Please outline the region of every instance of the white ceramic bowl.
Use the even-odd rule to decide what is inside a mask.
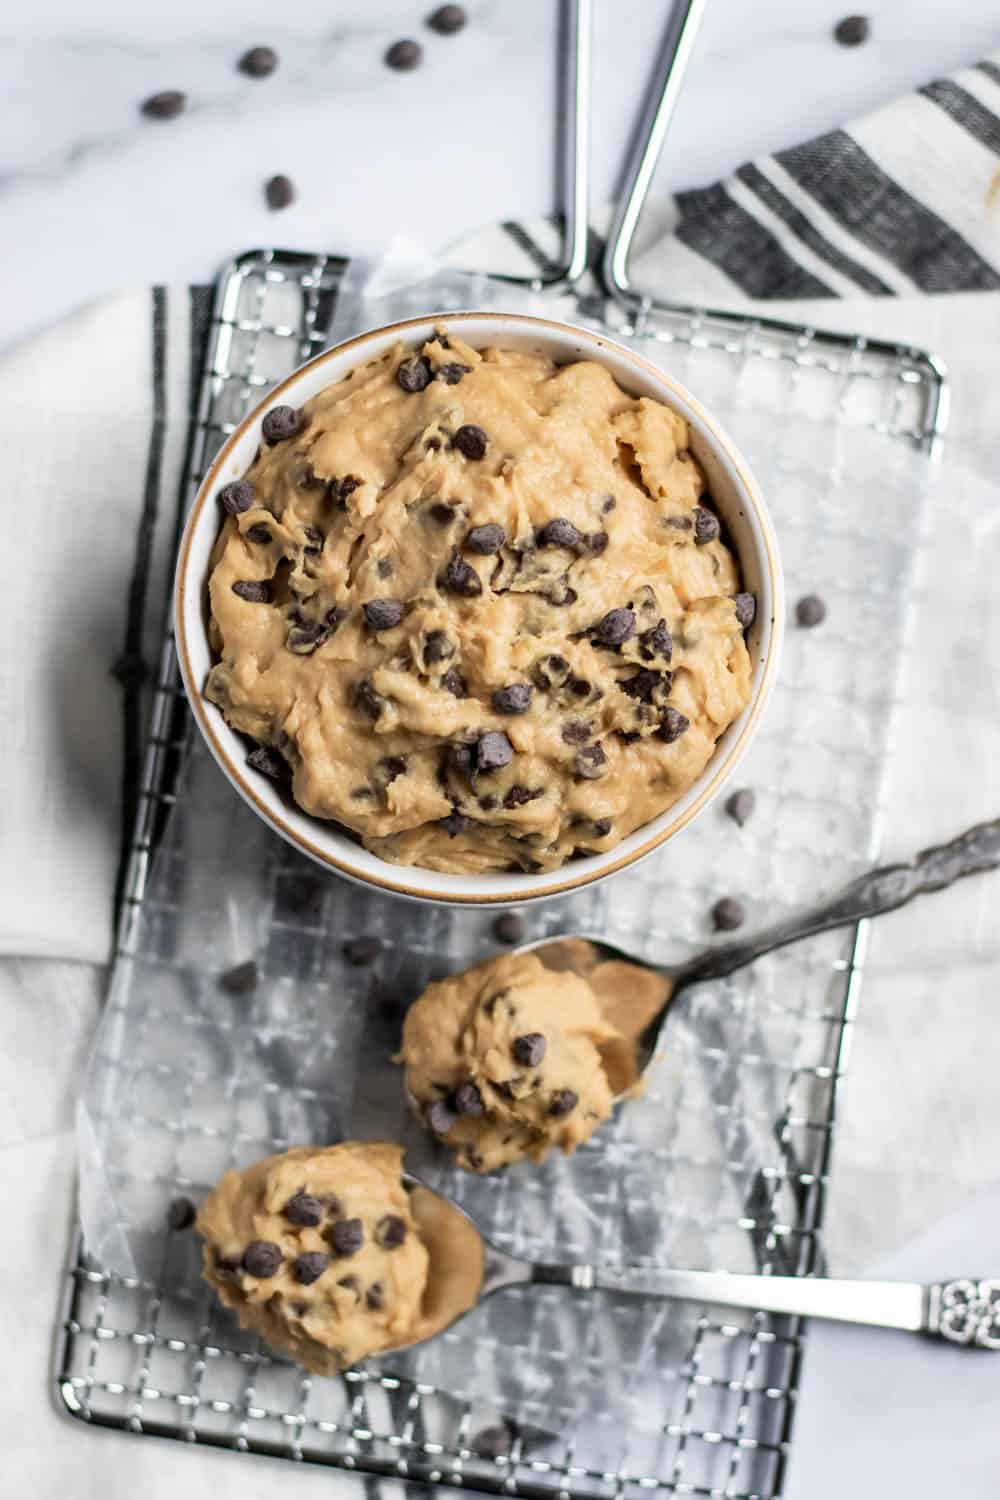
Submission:
[[[763,502],[742,458],[713,419],[684,388],[633,352],[596,333],[545,319],[501,313],[461,312],[410,320],[360,335],[314,358],[278,386],[227,440],[203,480],[181,539],[174,595],[175,630],[183,681],[197,722],[215,758],[241,796],[282,836],[327,869],[385,892],[438,903],[499,906],[521,904],[578,889],[636,862],[673,837],[718,794],[749,744],[775,676],[784,619],[782,576],[775,535]],[[246,742],[229,728],[220,710],[203,698],[202,691],[212,660],[206,629],[206,589],[210,556],[220,526],[219,489],[248,470],[260,443],[263,414],[278,403],[297,407],[359,365],[376,358],[398,341],[417,347],[439,326],[452,327],[471,347],[500,346],[539,351],[562,363],[584,358],[601,362],[628,393],[658,399],[683,414],[691,428],[690,448],[706,473],[708,488],[739,555],[745,588],[757,596],[757,615],[747,639],[752,662],[751,697],[746,709],[722,736],[704,773],[670,809],[641,827],[609,851],[573,861],[549,873],[448,874],[388,863],[361,847],[337,827],[300,811],[271,783],[246,771]]]

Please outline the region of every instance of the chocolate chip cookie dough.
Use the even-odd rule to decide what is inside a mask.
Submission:
[[[754,613],[690,452],[685,421],[658,401],[628,397],[603,367],[588,360],[560,367],[542,355],[501,349],[474,350],[444,331],[417,351],[398,348],[309,400],[301,411],[277,405],[264,418],[262,448],[247,475],[222,490],[223,521],[210,577],[211,641],[217,657],[205,689],[233,726],[259,743],[248,759],[255,773],[290,779],[292,796],[307,813],[340,823],[385,860],[453,872],[555,869],[576,853],[604,851],[671,805],[703,771],[718,738],[749,701],[750,664],[743,633]]]
[[[298,1147],[238,1171],[228,1171],[201,1207],[196,1225],[204,1238],[203,1274],[225,1304],[235,1310],[241,1326],[258,1332],[266,1343],[317,1374],[333,1374],[364,1357],[410,1340],[419,1325],[428,1276],[428,1254],[412,1214],[410,1197],[401,1184],[401,1150],[393,1145],[347,1143],[327,1148]]]

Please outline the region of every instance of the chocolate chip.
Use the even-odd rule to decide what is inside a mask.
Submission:
[[[370,680],[366,678],[361,680],[355,688],[354,699],[356,705],[373,719],[377,719],[386,705],[386,700],[376,692]]]
[[[571,1089],[562,1089],[553,1093],[550,1100],[549,1109],[550,1116],[561,1117],[567,1115],[579,1104],[579,1095]]]
[[[576,547],[582,542],[581,534],[575,525],[565,518],[557,517],[546,523],[539,532],[537,538],[538,544],[542,546],[558,546],[571,549]]]
[[[443,688],[457,698],[463,698],[467,696],[467,689],[465,681],[461,674],[455,668],[451,668],[441,677],[441,684]]]
[[[538,659],[533,668],[533,674],[536,682],[542,689],[551,689],[559,686],[565,681],[569,671],[569,666],[565,658],[557,654],[551,654]]]
[[[258,746],[247,755],[246,762],[247,766],[270,779],[280,782],[287,779],[289,771],[288,764],[278,752],[266,746]]]
[[[364,1239],[363,1224],[361,1218],[342,1218],[335,1221],[326,1232],[326,1237],[336,1255],[343,1257],[348,1257],[356,1253],[361,1249]]]
[[[612,827],[612,820],[609,818],[601,818],[593,822],[592,829],[593,835],[597,838],[602,838],[606,837],[610,834]]]
[[[196,1215],[195,1205],[186,1197],[177,1197],[169,1204],[167,1212],[167,1223],[170,1230],[177,1232],[185,1230],[194,1223]]]
[[[591,689],[590,683],[584,679],[575,677],[570,680],[568,685],[571,693],[578,698],[583,698],[589,696]]]
[[[305,1227],[317,1227],[322,1219],[322,1206],[317,1198],[301,1189],[287,1201],[282,1211],[283,1215],[290,1223]]]
[[[440,525],[445,526],[450,525],[456,518],[455,507],[439,502],[430,506],[428,513],[431,519]]]
[[[302,1254],[295,1259],[292,1269],[295,1281],[302,1285],[310,1285],[317,1281],[329,1267],[330,1258],[326,1253],[318,1251],[310,1251]]]
[[[448,834],[449,838],[454,838],[466,830],[470,820],[456,809],[452,809],[450,813],[440,821],[440,825]]]
[[[402,1245],[406,1238],[407,1232],[407,1226],[403,1218],[395,1214],[388,1214],[380,1218],[375,1227],[374,1236],[377,1244],[383,1249],[390,1250],[397,1248]]]
[[[219,1275],[227,1279],[236,1275],[241,1269],[240,1259],[223,1255],[216,1250],[214,1258],[214,1268]]]
[[[467,14],[463,7],[457,4],[446,4],[437,8],[427,19],[427,25],[441,35],[453,35],[464,27],[467,21]]]
[[[277,68],[279,60],[278,55],[273,48],[265,46],[256,46],[246,51],[240,58],[238,64],[239,70],[247,76],[258,79],[271,75]]]
[[[447,659],[454,655],[454,646],[447,633],[441,630],[431,630],[424,639],[423,651],[425,663],[433,663]]]
[[[386,786],[406,772],[407,766],[406,758],[402,756],[390,756],[382,759],[376,768],[380,781]]]
[[[292,438],[299,432],[302,426],[302,415],[297,409],[288,405],[277,405],[265,414],[262,424],[262,436],[267,443],[272,444]]]
[[[452,1100],[453,1106],[457,1114],[476,1117],[484,1114],[484,1107],[481,1094],[476,1084],[470,1081],[466,1081],[458,1086],[453,1093]]]
[[[370,601],[363,604],[363,614],[367,625],[374,633],[394,628],[399,624],[403,617],[405,607],[398,600],[383,598]]]
[[[796,606],[796,616],[798,624],[803,627],[810,628],[817,626],[826,618],[827,606],[821,597],[814,594],[801,597]]]
[[[330,627],[320,621],[292,625],[286,638],[286,647],[295,654],[308,655],[315,651],[319,646],[325,643],[331,633]]]
[[[469,371],[469,367],[456,362],[449,362],[438,367],[436,371],[436,377],[448,386],[456,386]]]
[[[259,1240],[253,1242],[246,1248],[242,1260],[242,1267],[247,1274],[259,1279],[268,1279],[276,1275],[283,1262],[283,1257],[279,1245],[268,1241]]]
[[[382,1282],[375,1282],[370,1285],[365,1294],[366,1307],[372,1311],[378,1311],[383,1309],[385,1305],[385,1292]]]
[[[540,1033],[530,1033],[515,1038],[511,1046],[511,1053],[517,1063],[527,1067],[537,1067],[541,1062],[546,1054],[547,1044],[546,1038]]]
[[[423,54],[423,48],[416,42],[409,39],[403,39],[392,44],[385,53],[384,59],[386,64],[391,68],[398,71],[411,71],[418,67],[422,60]]]
[[[622,644],[635,633],[636,625],[634,614],[630,608],[617,608],[612,610],[599,621],[594,632],[596,640],[602,645],[615,646]]]
[[[590,534],[586,539],[588,547],[593,554],[598,556],[604,553],[608,546],[610,538],[607,532],[602,530]]]
[[[852,15],[844,18],[837,23],[833,32],[834,38],[838,44],[847,47],[854,47],[864,44],[870,36],[871,26],[869,18],[861,15]]]
[[[621,689],[629,696],[648,704],[653,703],[654,693],[659,689],[664,697],[668,693],[672,684],[672,674],[659,672],[643,668],[630,678],[619,683]]]
[[[227,993],[234,995],[243,995],[251,992],[256,988],[258,981],[258,972],[256,963],[252,960],[248,960],[230,969],[219,976],[218,981],[219,987]]]
[[[345,941],[342,946],[342,954],[349,964],[356,967],[362,967],[371,964],[380,955],[382,944],[378,937],[371,935],[362,935]]]
[[[232,516],[246,511],[253,505],[255,497],[254,486],[248,480],[240,479],[227,484],[219,493],[219,499],[226,511]]]
[[[272,533],[268,526],[262,523],[257,523],[249,528],[244,534],[247,539],[255,544],[266,545],[272,541]]]
[[[511,1425],[505,1423],[501,1425],[481,1429],[471,1440],[470,1446],[476,1456],[485,1459],[494,1459],[509,1455],[514,1441],[515,1431]]]
[[[726,897],[716,902],[712,909],[712,918],[716,930],[727,931],[734,930],[740,927],[745,920],[745,909],[742,903],[734,898]]]
[[[519,784],[515,784],[508,789],[503,799],[503,804],[506,809],[512,809],[538,799],[544,795],[544,788],[531,789]]]
[[[719,537],[720,533],[720,524],[718,518],[709,510],[701,506],[696,506],[694,516],[694,532],[696,545],[703,546]]]
[[[377,560],[377,573],[380,578],[387,578],[391,576],[393,572],[393,564],[390,558],[384,557]]]
[[[470,460],[479,460],[484,457],[487,449],[488,441],[487,435],[483,428],[475,424],[463,424],[456,432],[451,444],[465,457]]]
[[[664,710],[662,721],[657,733],[658,738],[667,743],[672,743],[682,736],[690,726],[690,721],[687,717],[672,706],[668,705]]]
[[[470,529],[464,543],[471,551],[483,555],[493,555],[499,552],[506,539],[505,529],[497,523],[487,523]]]
[[[725,811],[740,827],[744,826],[754,811],[756,802],[756,795],[752,789],[746,788],[735,791],[730,795],[725,804]]]
[[[141,106],[142,113],[148,118],[162,120],[175,118],[185,109],[187,102],[186,94],[178,90],[163,90],[145,99]]]
[[[438,1136],[444,1136],[448,1134],[456,1122],[456,1116],[444,1100],[439,1099],[432,1102],[427,1108],[425,1114],[425,1119],[428,1126],[433,1133]]]
[[[481,808],[486,811],[493,811],[500,805],[498,797],[492,794],[488,794],[478,798],[478,803]]]
[[[528,684],[515,683],[496,690],[491,697],[491,704],[496,713],[513,716],[525,713],[531,708],[532,690]]]
[[[351,474],[330,482],[329,489],[329,495],[331,502],[336,504],[341,509],[347,509],[347,500],[365,482],[360,478]]]
[[[608,758],[600,744],[585,746],[577,753],[574,764],[575,774],[579,777],[585,779],[595,779],[600,776]]]
[[[642,633],[639,638],[640,653],[644,660],[651,660],[658,657],[667,663],[671,662],[673,645],[671,632],[662,618],[652,628]]]
[[[524,919],[518,913],[503,913],[494,920],[492,932],[497,941],[513,945],[523,941],[525,929]]]
[[[266,181],[264,188],[265,199],[268,207],[275,212],[285,209],[295,201],[296,191],[292,181],[286,174],[276,174]]]
[[[441,587],[447,591],[465,597],[474,597],[482,593],[483,585],[477,573],[457,552],[451,557],[440,578]]]
[[[250,581],[238,580],[232,584],[232,591],[239,597],[250,603],[271,603],[273,596],[272,584],[267,581]]]
[[[432,378],[432,370],[429,362],[424,356],[415,355],[401,362],[396,371],[396,381],[401,390],[409,394],[422,392],[429,384]]]
[[[476,769],[483,774],[503,768],[511,762],[514,753],[512,744],[505,733],[501,731],[489,731],[480,737],[476,745],[475,756]]]
[[[742,592],[735,595],[734,602],[736,615],[738,622],[744,630],[752,625],[756,617],[757,603],[755,595],[747,592]]]
[[[602,503],[602,513],[607,514],[615,509],[617,502],[614,495],[607,495]]]

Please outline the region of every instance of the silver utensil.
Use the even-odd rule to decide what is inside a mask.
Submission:
[[[481,1235],[474,1221],[454,1203],[411,1177],[404,1177],[421,1233],[429,1250],[428,1296],[418,1336],[402,1347],[413,1347],[439,1335],[493,1294],[515,1287],[562,1286],[580,1293],[606,1292],[664,1300],[677,1300],[784,1315],[809,1317],[930,1335],[959,1346],[1000,1350],[1000,1279],[963,1278],[934,1284],[743,1274],[713,1271],[532,1262],[506,1254]]]
[[[876,868],[856,878],[838,893],[805,910],[745,938],[716,945],[675,967],[650,965],[620,947],[590,933],[572,935],[594,946],[599,960],[619,960],[652,971],[666,981],[667,991],[659,1010],[644,1024],[636,1043],[635,1077],[642,1074],[654,1055],[666,1016],[681,990],[695,983],[726,977],[768,953],[816,934],[898,909],[920,895],[944,889],[960,879],[1000,867],[1000,819],[980,823],[949,842],[920,852],[912,861]],[[520,946],[515,952],[536,951],[545,962],[545,948],[567,942],[569,934],[533,940]]]

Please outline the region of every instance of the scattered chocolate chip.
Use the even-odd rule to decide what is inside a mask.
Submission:
[[[635,616],[631,608],[617,608],[612,610],[599,621],[594,632],[595,638],[601,645],[614,646],[622,644],[634,634],[636,627]]]
[[[319,646],[325,643],[331,633],[329,626],[320,622],[311,622],[292,625],[286,638],[286,647],[295,654],[308,655],[315,651]]]
[[[436,371],[436,378],[449,386],[454,386],[461,382],[465,375],[469,373],[469,368],[457,362],[449,362],[438,367]]]
[[[259,1279],[268,1279],[274,1276],[282,1265],[283,1257],[279,1245],[268,1241],[254,1241],[246,1248],[242,1260],[242,1267],[247,1274]]]
[[[356,1253],[361,1249],[364,1239],[363,1224],[361,1218],[342,1218],[334,1221],[326,1233],[326,1237],[334,1252],[341,1257],[348,1257]]]
[[[329,1267],[330,1257],[326,1253],[318,1251],[312,1251],[301,1254],[294,1260],[292,1269],[295,1281],[302,1285],[310,1285],[317,1281]]]
[[[247,766],[270,779],[281,782],[287,779],[289,770],[288,764],[278,752],[266,746],[258,746],[247,755],[246,762]]]
[[[219,987],[227,993],[235,995],[243,995],[251,992],[256,988],[258,981],[258,972],[256,963],[252,960],[248,960],[230,969],[219,976],[218,981]]]
[[[542,546],[557,546],[572,549],[580,545],[582,539],[579,531],[575,525],[566,518],[557,517],[546,523],[540,530],[537,537],[538,544]]]
[[[272,540],[272,533],[268,526],[262,523],[257,523],[249,528],[245,533],[247,540],[260,545],[268,545]]]
[[[583,698],[589,696],[591,689],[590,683],[584,679],[575,677],[570,680],[568,685],[571,693],[578,698]]]
[[[477,573],[457,552],[449,560],[440,578],[441,587],[447,591],[468,598],[480,595],[484,587]]]
[[[386,786],[406,772],[407,768],[406,758],[402,756],[390,756],[382,759],[376,768],[380,781]]]
[[[536,682],[542,689],[551,689],[559,686],[565,681],[569,671],[569,666],[565,658],[557,654],[550,654],[538,659],[533,668],[533,674]]]
[[[300,431],[302,424],[302,415],[297,409],[288,405],[277,405],[267,412],[262,421],[262,436],[267,443],[272,444],[292,438]]]
[[[597,838],[602,838],[606,837],[610,834],[612,827],[612,820],[609,818],[601,818],[593,822],[592,829],[593,835]]]
[[[494,811],[499,805],[499,798],[493,794],[488,794],[478,798],[479,807],[486,811]]]
[[[427,25],[441,35],[453,35],[462,29],[467,21],[467,15],[465,9],[457,4],[446,4],[437,8],[427,19]]]
[[[667,743],[672,743],[682,736],[690,726],[690,720],[683,714],[672,706],[668,705],[664,710],[662,721],[657,733],[658,738]]]
[[[745,920],[745,909],[742,903],[734,898],[726,897],[716,902],[712,909],[712,918],[716,930],[725,931],[735,930],[741,926]]]
[[[572,1089],[562,1089],[554,1092],[550,1100],[549,1109],[550,1116],[561,1117],[567,1115],[579,1104],[579,1096]]]
[[[475,424],[463,424],[456,432],[451,444],[465,457],[470,460],[481,460],[485,455],[488,444],[487,435],[483,428]]]
[[[464,678],[455,668],[451,668],[441,676],[441,684],[443,688],[457,698],[463,698],[467,696],[467,688]]]
[[[600,744],[584,746],[577,754],[574,763],[575,773],[578,777],[585,779],[596,779],[601,775],[607,759],[605,752]]]
[[[511,1045],[511,1053],[517,1063],[527,1067],[537,1067],[541,1062],[546,1054],[547,1044],[546,1038],[540,1033],[530,1033],[515,1038]]]
[[[703,546],[718,538],[720,534],[720,524],[718,519],[711,511],[704,507],[696,506],[694,516],[694,532],[696,545]]]
[[[386,705],[386,701],[375,689],[370,680],[366,678],[361,680],[355,689],[354,698],[356,705],[373,719],[377,719]]]
[[[241,479],[232,482],[223,487],[218,497],[224,508],[232,516],[246,511],[253,505],[255,497],[254,486],[247,480]]]
[[[427,514],[438,524],[444,526],[450,525],[456,519],[456,512],[453,506],[439,502],[430,506]]]
[[[187,95],[180,90],[163,90],[145,99],[141,106],[141,112],[148,118],[159,120],[175,119],[185,108],[187,103]]]
[[[652,660],[658,657],[668,663],[672,660],[673,643],[671,632],[662,617],[652,628],[642,633],[639,638],[640,653],[644,660]]]
[[[264,188],[265,199],[268,207],[275,212],[285,209],[295,201],[296,191],[292,181],[286,174],[276,174],[266,181]]]
[[[593,731],[593,722],[576,719],[569,719],[563,725],[561,731],[561,737],[565,743],[573,745],[585,744],[589,739]]]
[[[860,15],[851,15],[840,20],[834,28],[833,35],[837,43],[846,47],[854,47],[864,44],[870,36],[871,24],[868,17]]]
[[[480,737],[476,745],[475,754],[475,766],[480,773],[487,773],[503,768],[511,762],[514,753],[512,744],[505,733],[501,731],[489,731]]]
[[[493,555],[499,552],[506,539],[505,529],[497,523],[487,523],[470,529],[464,543],[471,551],[483,555]]]
[[[185,1230],[195,1222],[196,1210],[194,1204],[186,1197],[181,1196],[172,1200],[168,1207],[167,1214],[167,1223],[170,1230],[177,1232]]]
[[[426,1123],[432,1132],[438,1136],[446,1136],[455,1124],[456,1117],[449,1105],[443,1100],[438,1099],[432,1102],[427,1108],[425,1114]]]
[[[440,820],[440,825],[448,834],[449,838],[454,838],[465,831],[469,825],[469,819],[454,808],[447,816]]]
[[[744,826],[754,811],[757,797],[751,788],[745,788],[733,792],[725,803],[725,811],[740,827]]]
[[[385,1292],[382,1282],[375,1282],[370,1285],[365,1294],[366,1307],[372,1311],[378,1311],[383,1309],[385,1305]]]
[[[515,683],[496,690],[491,697],[491,703],[494,711],[500,714],[511,716],[523,714],[530,709],[532,697],[532,689],[529,684]]]
[[[270,581],[250,581],[238,580],[232,584],[232,591],[239,597],[250,603],[271,603],[273,596],[273,591]]]
[[[796,606],[796,618],[799,625],[808,628],[817,626],[825,619],[827,612],[827,607],[821,596],[811,594],[800,598]]]
[[[404,606],[398,600],[383,598],[365,602],[362,607],[366,624],[373,633],[395,628],[403,618]]]
[[[617,502],[614,495],[607,495],[602,503],[602,513],[607,514],[615,509]]]
[[[273,48],[265,46],[256,46],[246,51],[240,58],[238,64],[239,70],[247,76],[258,79],[271,75],[277,68],[279,60],[277,52]]]
[[[342,954],[349,964],[356,967],[363,967],[372,963],[380,955],[382,944],[378,937],[371,935],[362,935],[345,941],[342,945]]]
[[[484,1428],[472,1437],[470,1447],[475,1456],[485,1459],[495,1459],[509,1455],[514,1441],[515,1431],[511,1425],[505,1423],[500,1425]]]
[[[383,1249],[390,1250],[397,1248],[403,1244],[407,1234],[407,1226],[403,1218],[395,1214],[388,1214],[380,1218],[375,1226],[374,1235],[377,1244]]]
[[[481,1094],[476,1084],[470,1081],[466,1081],[458,1086],[453,1093],[452,1100],[453,1107],[457,1114],[476,1117],[484,1114],[484,1107]]]
[[[643,668],[632,677],[618,684],[626,694],[647,704],[651,704],[657,691],[664,697],[668,694],[672,685],[673,674],[669,672],[660,672]]]
[[[493,927],[493,933],[497,941],[512,945],[519,943],[523,940],[525,929],[524,919],[518,913],[503,913],[494,920]]]
[[[401,390],[409,394],[422,392],[429,384],[432,378],[432,371],[429,361],[423,355],[415,355],[401,362],[396,371],[396,381]]]
[[[323,1216],[322,1206],[319,1200],[302,1189],[287,1201],[282,1211],[284,1216],[290,1223],[304,1227],[315,1227],[319,1225]]]
[[[439,630],[431,630],[426,636],[423,647],[424,661],[429,664],[448,659],[454,655],[454,645],[445,631]]]
[[[735,595],[734,602],[736,615],[738,622],[744,630],[749,628],[753,623],[756,617],[757,603],[755,595],[747,592],[742,592]]]
[[[214,1260],[214,1268],[219,1275],[225,1278],[230,1278],[236,1275],[241,1269],[241,1263],[240,1259],[223,1255],[216,1250]]]
[[[418,67],[422,60],[423,54],[423,48],[416,42],[409,39],[403,39],[392,44],[385,53],[384,62],[391,68],[398,71],[411,71]]]
[[[544,795],[544,788],[538,788],[531,789],[516,783],[508,789],[503,798],[503,806],[507,809],[513,809],[538,799]]]
[[[330,482],[329,489],[330,500],[340,508],[346,510],[347,506],[347,501],[354,492],[364,483],[363,479],[352,475],[348,475]]]
[[[593,554],[599,556],[605,552],[609,544],[609,536],[607,532],[602,530],[590,534],[586,539],[588,547]]]
[[[377,560],[377,573],[380,578],[387,578],[391,576],[393,572],[393,562],[388,558],[384,557]]]

